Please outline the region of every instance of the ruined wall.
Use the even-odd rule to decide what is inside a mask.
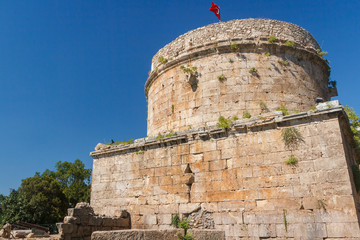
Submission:
[[[345,152],[344,146],[349,144],[340,124],[349,127],[343,118],[344,114],[341,107],[289,116],[282,116],[267,114],[267,118],[236,121],[233,127],[228,131],[212,127],[188,130],[174,137],[157,140],[151,138],[139,139],[131,146],[98,146],[98,150],[90,154],[94,157],[91,204],[96,213],[112,216],[118,216],[124,208],[131,214],[131,228],[166,229],[170,227],[171,214],[178,213],[191,219],[192,226],[196,228],[213,228],[225,231],[226,239],[236,239],[249,237],[303,239],[359,239],[360,235],[356,206],[359,198],[354,185],[351,167],[355,163],[353,154]],[[291,126],[296,127],[302,134],[304,140],[297,149],[292,152],[286,149],[281,139],[281,130]],[[293,154],[299,161],[295,167],[284,163]]]
[[[189,32],[181,36],[160,50],[154,57],[152,63],[152,71],[145,85],[145,89],[148,100],[148,135],[153,136],[171,131],[177,131],[186,129],[190,127],[200,127],[214,124],[221,114],[226,117],[242,116],[245,110],[256,116],[262,111],[258,102],[263,101],[272,112],[283,104],[292,110],[305,111],[309,110],[314,103],[314,97],[321,97],[329,101],[331,96],[328,87],[329,67],[323,58],[318,55],[316,51],[319,47],[314,38],[305,30],[293,24],[267,19],[243,19],[209,25]],[[189,84],[186,73],[179,67],[196,67],[194,84]],[[278,40],[274,44],[268,41],[269,36],[275,36]],[[167,62],[162,64],[158,62],[159,57],[167,58]],[[286,40],[294,42],[294,47],[285,45]],[[249,72],[253,67],[257,72]],[[218,79],[222,74],[225,79]]]
[[[64,217],[64,222],[56,223],[59,233],[59,240],[69,240],[73,239],[80,240],[90,240],[91,236],[94,231],[106,231],[113,230],[130,229],[130,217],[127,211],[123,211],[115,217],[103,216],[96,215],[93,210],[88,203],[79,203],[73,208],[68,208],[68,216]]]

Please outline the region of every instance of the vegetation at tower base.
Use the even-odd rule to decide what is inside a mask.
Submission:
[[[346,105],[344,109],[345,109],[346,112],[349,119],[351,131],[352,131],[356,151],[359,153],[360,153],[360,130],[359,132],[360,124],[360,120],[359,115],[356,114],[353,108]]]
[[[344,109],[346,112],[350,123],[350,127],[353,139],[353,143],[352,144],[358,154],[360,154],[360,130],[359,132],[360,124],[360,120],[359,115],[356,114],[353,108],[346,105]],[[360,190],[360,175],[359,162],[356,162],[358,163],[352,166],[352,171],[355,184],[356,190],[358,193]]]
[[[183,229],[184,231],[184,235],[180,234],[177,234],[178,238],[178,240],[193,240],[194,238],[188,234],[187,230],[191,227],[189,225],[190,221],[186,218],[185,218],[182,220],[181,221],[178,214],[171,214],[171,223],[170,225],[174,227]]]
[[[62,220],[66,214],[67,208],[73,206],[78,202],[85,201],[89,202],[90,194],[90,185],[91,169],[85,169],[83,163],[78,159],[73,162],[60,162],[56,163],[56,171],[45,170],[41,175],[38,171],[34,176],[22,180],[21,186],[17,190],[11,189],[9,196],[0,195],[0,224],[5,222],[14,223],[19,220],[31,223],[40,224],[53,224]]]

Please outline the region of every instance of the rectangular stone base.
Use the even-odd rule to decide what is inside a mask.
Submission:
[[[178,240],[178,234],[184,235],[184,231],[181,229],[157,230],[152,230],[135,229],[131,230],[126,230],[104,231],[99,231],[93,232],[92,237],[91,235],[91,240],[110,240],[114,239],[119,240]],[[197,240],[225,240],[225,232],[216,230],[199,230],[188,230],[189,234]]]

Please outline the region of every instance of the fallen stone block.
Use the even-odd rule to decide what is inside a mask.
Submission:
[[[33,232],[30,230],[14,230],[13,229],[12,234],[15,238],[24,238],[29,234]]]

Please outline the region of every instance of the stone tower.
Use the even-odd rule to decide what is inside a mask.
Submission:
[[[283,105],[291,109],[299,111],[308,111],[314,103],[314,98],[319,97],[329,101],[332,95],[328,88],[328,83],[330,68],[323,58],[317,54],[318,44],[314,38],[305,30],[295,25],[289,23],[266,19],[245,19],[213,24],[189,32],[181,36],[157,52],[152,61],[152,71],[145,85],[146,93],[148,100],[148,135],[188,129],[190,125],[195,128],[207,125],[213,125],[217,122],[220,115],[229,116],[241,116],[245,110],[254,115],[259,115],[262,111],[259,105],[260,100],[272,111]],[[192,81],[187,79],[189,73],[184,72],[184,68],[190,69],[195,67],[197,76]],[[218,80],[221,75],[224,79]]]
[[[148,100],[148,137],[140,139],[129,145],[109,145],[99,144],[91,155],[94,159],[92,184],[91,205],[96,213],[119,217],[123,209],[131,214],[131,228],[170,229],[171,216],[176,213],[191,220],[191,228],[223,230],[227,239],[360,239],[358,215],[360,199],[354,179],[360,179],[358,168],[358,157],[351,146],[352,138],[346,114],[337,101],[330,101],[331,97],[336,95],[336,89],[328,87],[330,69],[315,39],[306,30],[289,23],[266,19],[245,19],[213,24],[193,30],[181,36],[157,52],[152,61],[151,71],[144,90]],[[326,101],[316,105],[315,98]],[[289,133],[294,142],[285,140]]]

